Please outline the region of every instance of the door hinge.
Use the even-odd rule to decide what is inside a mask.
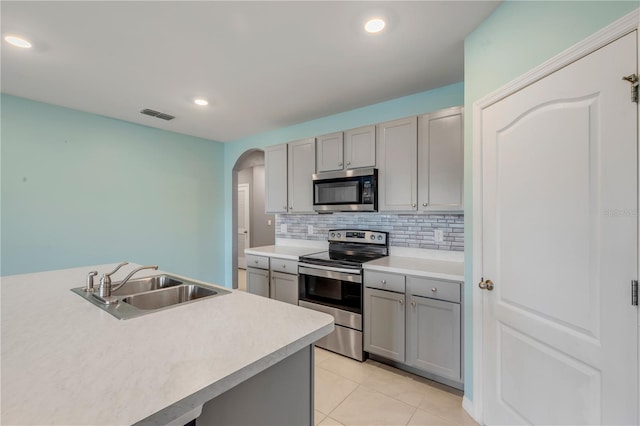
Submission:
[[[631,301],[633,306],[638,306],[638,281],[636,280],[632,280],[631,291]]]
[[[639,82],[638,77],[635,73],[628,76],[625,76],[621,78],[631,84],[631,101],[637,103],[638,103],[638,90]]]

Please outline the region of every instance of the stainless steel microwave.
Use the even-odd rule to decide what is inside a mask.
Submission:
[[[313,184],[313,210],[323,213],[346,211],[377,211],[377,184],[378,170],[374,168],[364,168],[341,171],[312,174]]]

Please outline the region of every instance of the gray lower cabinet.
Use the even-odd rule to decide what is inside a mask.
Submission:
[[[405,294],[365,287],[364,292],[364,320],[364,350],[396,361],[405,362]]]
[[[246,280],[247,292],[265,297],[269,297],[270,292],[269,285],[269,257],[265,256],[260,256],[247,253],[246,258],[247,267],[246,272]]]
[[[267,270],[260,269],[248,267],[246,271],[246,276],[247,292],[250,293],[266,297],[269,297],[270,292],[269,285],[269,271]]]
[[[442,377],[461,382],[461,348],[460,319],[460,304],[411,295],[409,299],[409,305],[407,315],[407,364],[416,368],[427,371]]]
[[[448,281],[407,275],[365,270],[364,275],[364,351],[398,363],[411,371],[455,387],[462,388],[461,330],[462,316],[461,304],[462,298],[461,282]]]
[[[270,298],[295,305],[298,305],[298,275],[294,275],[280,272],[275,272],[271,271],[271,289]]]

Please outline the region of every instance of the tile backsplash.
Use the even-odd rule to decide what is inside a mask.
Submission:
[[[284,214],[276,215],[276,238],[282,238],[316,240],[322,241],[327,239],[328,230],[342,228],[363,229],[389,232],[389,246],[456,251],[464,251],[464,214],[390,214],[368,213],[334,213],[332,214],[304,215]],[[443,242],[435,243],[435,230],[443,230]],[[282,232],[282,225],[286,225],[286,232]],[[311,225],[313,229],[313,234],[308,232]]]

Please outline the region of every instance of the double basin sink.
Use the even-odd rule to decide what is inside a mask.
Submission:
[[[118,302],[110,305],[104,304],[97,295],[97,289],[93,292],[86,292],[83,287],[70,289],[75,293],[81,296],[90,302],[119,319],[128,319],[177,306],[230,293],[229,291],[215,287],[209,286],[166,274],[129,280],[119,289],[110,293],[117,298]],[[118,285],[117,281],[114,286]]]

